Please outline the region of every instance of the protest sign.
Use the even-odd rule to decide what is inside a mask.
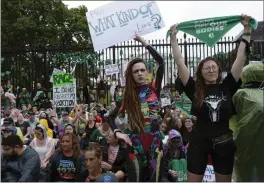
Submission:
[[[203,180],[203,182],[215,182],[215,174],[214,169],[212,165],[207,165],[204,175]]]
[[[179,30],[189,34],[195,37],[200,40],[206,44],[210,47],[212,47],[230,30],[239,23],[241,22],[242,16],[225,16],[223,17],[218,17],[202,19],[184,22],[180,23],[177,28]],[[256,20],[252,18],[249,23],[252,28],[256,29],[258,24]],[[170,35],[172,31],[170,29],[167,33],[166,37],[170,36]]]
[[[105,74],[106,76],[115,74],[119,73],[119,69],[117,64],[113,64],[109,65],[105,65]]]
[[[96,9],[88,11],[86,14],[88,22],[90,34],[92,39],[94,50],[97,51],[119,43],[123,41],[126,41],[134,38],[136,33],[140,35],[144,35],[155,31],[164,27],[165,25],[158,7],[155,1],[114,1]]]
[[[53,72],[50,78],[50,81],[49,82],[53,83],[53,74],[56,73],[64,73],[64,71],[54,68]]]
[[[75,107],[76,103],[76,85],[74,80],[70,74],[68,73],[54,73],[53,76],[53,100],[56,107]]]
[[[165,107],[166,106],[171,105],[171,102],[169,98],[161,98],[161,107]]]

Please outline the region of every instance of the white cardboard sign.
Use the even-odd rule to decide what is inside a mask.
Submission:
[[[166,106],[171,105],[171,100],[167,98],[161,98],[161,107],[162,107]]]
[[[86,15],[89,27],[90,33],[95,51],[98,51],[119,43],[123,41],[126,41],[134,38],[136,33],[140,35],[144,35],[155,31],[160,29],[164,27],[165,25],[158,7],[155,1],[114,1],[98,8],[87,12]]]
[[[113,64],[109,65],[105,65],[105,72],[106,76],[107,76],[119,73],[119,69],[117,64]]]
[[[49,82],[53,83],[53,73],[61,73],[65,72],[56,68],[54,68],[53,72],[50,78]]]

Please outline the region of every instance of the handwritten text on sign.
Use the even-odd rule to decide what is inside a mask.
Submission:
[[[74,107],[76,103],[76,85],[73,79],[69,73],[54,73],[53,76],[53,100],[56,107]]]
[[[70,74],[68,73],[57,73],[53,74],[53,86],[60,86],[68,84],[72,84],[73,82],[73,80]]]
[[[111,65],[105,65],[105,72],[106,76],[111,75],[118,73],[119,73],[119,69],[117,64],[113,64]]]
[[[165,107],[166,106],[171,105],[171,103],[170,99],[166,98],[161,98],[161,102],[162,106],[160,107]]]
[[[164,27],[165,26],[160,13],[159,9],[157,5],[154,1],[115,1],[108,4],[99,8],[92,10],[86,13],[87,18],[90,32],[92,39],[93,44],[95,51],[97,51],[119,43],[123,41],[129,40],[135,37],[135,33],[138,33],[140,35],[144,35],[155,31]]]

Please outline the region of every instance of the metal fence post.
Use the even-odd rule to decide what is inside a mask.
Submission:
[[[116,51],[116,46],[114,44],[113,49],[113,63],[114,65],[116,60],[115,49]]]
[[[184,54],[185,64],[188,68],[188,64],[187,51],[187,41],[186,40],[187,36],[185,32],[184,34]]]

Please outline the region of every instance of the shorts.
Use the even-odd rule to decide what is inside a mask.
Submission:
[[[208,155],[210,154],[212,159],[212,163],[214,168],[214,171],[222,175],[231,175],[233,171],[235,153],[237,149],[233,139],[228,140],[222,143],[216,144],[213,147],[213,144],[211,140],[203,140],[203,143],[199,142],[200,143],[194,142],[190,142],[187,153],[187,167],[188,171],[194,174],[200,175],[204,175],[207,166],[208,160]]]

